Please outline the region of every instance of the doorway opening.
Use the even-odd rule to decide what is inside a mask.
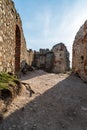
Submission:
[[[20,30],[18,26],[19,25],[16,25],[15,36],[15,73],[18,73],[20,69],[20,62],[21,48],[21,35]]]

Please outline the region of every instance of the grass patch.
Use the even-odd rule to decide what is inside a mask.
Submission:
[[[3,89],[8,89],[9,85],[9,84],[13,86],[17,85],[19,82],[19,80],[15,77],[14,76],[4,72],[0,73],[0,90]]]

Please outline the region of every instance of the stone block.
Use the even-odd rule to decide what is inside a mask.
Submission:
[[[0,38],[0,42],[3,42],[3,39],[1,35]]]

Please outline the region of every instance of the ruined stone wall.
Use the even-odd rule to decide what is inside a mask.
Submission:
[[[48,63],[47,60],[48,59],[47,54],[49,53],[50,55],[49,51],[50,53],[49,49],[40,49],[37,53],[37,50],[34,54],[34,61],[33,62],[35,67],[42,69],[44,69],[45,71],[46,65]],[[50,62],[49,64],[51,64]]]
[[[46,61],[46,57],[47,49],[40,49],[39,52],[39,56],[40,68],[41,68],[45,69]]]
[[[33,49],[30,49],[27,51],[28,55],[28,63],[31,67],[34,59],[34,51],[31,50]]]
[[[22,25],[20,17],[16,10],[14,6],[14,3],[10,0],[0,0],[0,71],[7,71],[14,72],[14,73],[19,71],[19,70],[21,66],[22,61],[27,61],[27,53],[26,44],[22,28]]]
[[[54,55],[52,51],[48,51],[50,52],[47,52],[46,56],[45,69],[47,72],[52,72],[53,64],[54,59]]]
[[[66,48],[66,46],[62,43],[58,43],[60,44],[55,44],[57,45],[53,46],[52,50],[54,54],[54,58],[52,72],[57,73],[68,71],[70,69],[69,62],[69,53]]]
[[[62,72],[68,71],[70,68],[69,56],[69,52],[67,51],[66,46],[62,43],[58,43],[60,44],[55,44],[57,45],[53,46],[52,50],[44,49],[40,49],[40,51],[35,53],[34,59],[35,67],[37,67],[45,70],[49,72],[59,73]]]
[[[40,61],[38,60],[40,60],[39,56],[39,52],[38,51],[34,51],[33,63],[32,64],[34,67],[39,68],[40,66]]]
[[[77,33],[73,44],[73,55],[72,68],[73,72],[77,74],[83,79],[87,81],[87,20],[81,27]]]

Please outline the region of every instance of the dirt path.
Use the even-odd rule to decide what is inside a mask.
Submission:
[[[21,95],[16,98],[15,99],[9,108],[8,112],[6,113],[5,114],[3,122],[0,123],[0,130],[87,130],[87,84],[83,83],[80,79],[72,75],[66,74],[53,74],[47,73],[41,70],[32,72],[21,78],[22,81],[30,84],[31,88],[35,91],[35,95],[34,93],[31,98],[29,95],[29,91],[23,86],[23,89]]]

